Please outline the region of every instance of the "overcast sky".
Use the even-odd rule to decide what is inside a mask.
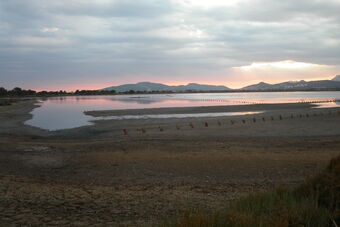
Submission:
[[[234,88],[262,81],[273,83],[289,80],[306,80],[329,79],[340,73],[340,0],[177,0],[59,0],[55,1],[41,0],[0,0],[0,85],[10,89],[16,86],[26,88],[54,90],[93,89],[126,83],[133,83],[143,81],[159,82],[169,84],[184,84],[190,82],[213,84],[222,84]]]

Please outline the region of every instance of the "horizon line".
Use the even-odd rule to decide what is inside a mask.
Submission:
[[[228,85],[222,84],[201,83],[199,82],[189,82],[174,84],[164,82],[164,83],[160,82],[142,81],[137,82],[133,83],[125,83],[117,85],[114,85],[103,87],[104,85],[100,88],[84,89],[80,88],[68,89],[39,89],[27,88],[23,88],[21,89],[33,90],[38,92],[45,91],[61,91],[74,92],[78,90],[93,90],[93,91],[107,88],[120,86],[125,85],[132,85],[142,83],[149,83],[160,84],[168,86],[185,86],[191,84],[207,85],[214,86],[223,86],[229,89],[234,90],[238,90],[244,88],[248,86],[255,85],[261,83],[265,83],[270,85],[282,83],[287,82],[293,82],[308,81],[306,82],[315,81],[330,80],[330,81],[340,75],[335,75],[329,79],[323,78],[312,79],[308,80],[309,79],[293,80],[277,82],[270,82],[260,81],[256,82],[243,86],[235,88],[236,87],[229,87]],[[16,87],[20,87],[21,88],[20,86],[15,86],[15,87],[11,88],[13,89]],[[12,89],[8,89],[4,88],[7,90],[11,90]]]

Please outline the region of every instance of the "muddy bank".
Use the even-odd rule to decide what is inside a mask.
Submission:
[[[86,111],[83,113],[96,117],[111,116],[134,115],[159,114],[184,114],[207,113],[234,112],[241,112],[264,111],[286,110],[297,109],[303,109],[310,108],[317,105],[306,103],[289,103],[285,104],[267,104],[245,105],[239,105],[217,106],[213,106],[191,107],[184,107],[162,108],[155,108],[139,109],[117,110],[90,111]]]
[[[320,109],[312,108],[312,104],[303,103],[295,104],[281,104],[230,106],[196,107],[191,108],[166,108],[134,110],[100,111],[91,112],[92,115],[101,116],[115,114],[150,114],[173,113],[177,111],[184,113],[196,113],[220,111],[266,111],[262,113],[239,116],[207,117],[177,118],[155,119],[137,119],[105,120],[93,121],[94,125],[90,125],[77,128],[54,131],[50,131],[26,125],[23,122],[32,117],[29,113],[33,108],[37,107],[37,103],[33,100],[7,107],[0,108],[0,121],[5,122],[0,129],[0,133],[12,135],[34,137],[41,137],[55,139],[82,139],[86,138],[97,139],[111,138],[118,141],[127,137],[131,139],[149,137],[155,137],[165,139],[168,137],[193,137],[194,140],[203,137],[219,138],[229,136],[250,136],[254,137],[273,136],[323,136],[340,135],[340,127],[334,127],[334,125],[340,123],[340,119],[338,113],[340,108],[324,108]],[[122,130],[126,128],[127,136]]]
[[[66,130],[51,132],[24,125],[23,122],[31,117],[29,113],[37,103],[32,100],[0,108],[0,225],[45,225],[86,226],[95,224],[116,226],[157,225],[167,218],[173,217],[179,212],[194,208],[215,209],[222,207],[229,201],[249,193],[268,190],[278,186],[294,186],[302,182],[307,177],[319,173],[327,164],[330,159],[340,154],[340,115],[337,109],[311,109],[304,104],[285,109],[280,105],[262,114],[245,116],[209,118],[123,120],[98,121],[95,125]],[[123,127],[129,130],[126,136],[122,131]]]
[[[33,135],[37,134],[44,135],[45,130],[25,125],[24,122],[32,118],[32,114],[29,113],[35,108],[39,107],[39,102],[34,98],[30,99],[27,98],[23,99],[16,99],[16,101],[11,103],[11,105],[5,106],[0,106],[0,120],[1,124],[0,131],[1,134],[29,135]]]

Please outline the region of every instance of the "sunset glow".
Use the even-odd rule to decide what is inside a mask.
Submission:
[[[298,69],[317,68],[329,68],[330,66],[314,64],[310,63],[300,62],[296,62],[291,60],[287,60],[285,61],[273,62],[257,63],[253,63],[250,65],[238,67],[234,67],[239,69],[249,71],[259,69],[269,69],[273,68],[284,69]]]

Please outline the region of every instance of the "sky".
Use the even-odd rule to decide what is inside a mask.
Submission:
[[[115,85],[145,81],[164,83],[170,85],[186,84],[190,82],[221,85],[237,88],[262,81],[275,83],[292,80],[309,80],[330,79],[340,73],[340,0],[205,0],[60,0],[56,1],[38,0],[0,0],[0,87],[11,89],[16,86],[38,90],[56,90],[97,89]]]

